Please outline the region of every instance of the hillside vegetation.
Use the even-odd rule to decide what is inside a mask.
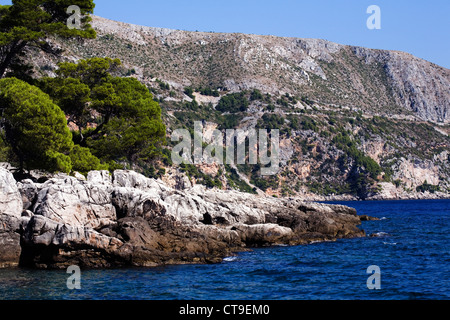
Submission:
[[[251,193],[265,193],[272,196],[296,196],[325,199],[359,199],[449,196],[450,186],[450,71],[405,53],[340,45],[322,40],[236,34],[193,32],[130,25],[93,16],[92,25],[97,35],[95,39],[64,38],[57,34],[50,37],[51,44],[64,50],[60,57],[31,48],[26,52],[33,69],[34,84],[47,94],[65,112],[75,145],[86,152],[86,159],[97,159],[93,167],[116,168],[131,168],[180,188],[199,182],[210,188],[235,189]],[[240,129],[247,131],[253,129],[280,130],[280,169],[279,174],[265,177],[261,175],[262,164],[190,164],[174,165],[171,160],[171,150],[177,143],[170,140],[173,130],[184,128],[193,134],[195,120],[203,122],[205,137],[210,137],[213,130]],[[91,81],[85,74],[105,73],[101,81]],[[0,143],[3,159],[12,150]],[[86,172],[91,166],[80,165],[77,171]]]

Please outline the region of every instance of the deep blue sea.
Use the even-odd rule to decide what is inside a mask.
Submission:
[[[109,270],[81,270],[81,290],[69,290],[66,285],[69,275],[64,271],[0,270],[0,300],[19,299],[46,299],[158,300],[349,300],[367,300],[450,299],[450,200],[339,202],[357,209],[359,215],[366,214],[382,220],[363,222],[362,227],[367,233],[367,237],[291,247],[283,246],[258,249],[225,259],[223,263],[212,265],[190,265]],[[367,268],[373,264],[380,268],[380,290],[369,290],[367,286]]]

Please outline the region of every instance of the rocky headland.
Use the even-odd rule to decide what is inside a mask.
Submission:
[[[363,237],[366,233],[357,226],[362,222],[356,210],[345,206],[322,204],[303,201],[297,198],[277,198],[224,190],[210,189],[197,185],[182,189],[171,187],[160,180],[151,179],[132,171],[117,170],[111,174],[106,171],[92,171],[85,177],[79,174],[69,176],[60,174],[43,176],[17,181],[9,170],[0,167],[0,267],[63,268],[74,265],[86,268],[105,268],[127,266],[154,266],[168,264],[201,263],[216,263],[233,253],[260,246],[307,244],[314,241],[331,241],[341,238]]]

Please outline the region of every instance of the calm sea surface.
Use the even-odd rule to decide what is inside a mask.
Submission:
[[[450,299],[450,200],[426,200],[420,201],[339,202],[356,208],[359,215],[366,214],[382,220],[363,222],[362,227],[369,235],[365,238],[340,240],[336,242],[318,243],[305,246],[264,248],[226,258],[224,262],[216,265],[199,265],[173,266],[143,269],[139,268],[111,270],[81,270],[81,290],[69,290],[66,285],[69,275],[64,271],[0,270],[0,300],[16,299],[83,299],[184,300],[196,299],[207,300],[255,300],[362,299],[382,299],[395,300],[418,299]],[[367,268],[372,265],[379,266],[381,273],[380,279],[381,289],[372,291],[367,288]]]

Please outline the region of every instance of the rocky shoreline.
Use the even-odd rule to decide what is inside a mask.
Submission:
[[[302,197],[305,201],[324,202],[329,202],[362,201],[370,201],[393,200],[429,200],[450,199],[450,194],[442,192],[438,192],[432,193],[428,192],[409,192],[402,190],[397,190],[391,193],[387,192],[383,192],[369,196],[364,200],[356,196],[348,195],[335,195],[327,196],[313,195],[309,195]]]
[[[366,195],[365,199],[362,199],[357,196],[348,194],[324,196],[323,195],[309,194],[302,195],[302,199],[306,201],[325,202],[348,201],[368,201],[391,200],[429,200],[450,199],[450,194],[447,192],[442,192],[438,191],[434,192],[424,191],[426,192],[408,191],[401,187],[396,187],[393,183],[387,182],[381,182],[377,184],[381,189],[375,193],[370,193]]]
[[[331,241],[341,238],[365,237],[365,232],[358,227],[362,222],[356,210],[345,206],[314,203],[294,198],[275,198],[207,188],[197,185],[180,191],[159,180],[147,178],[133,171],[117,170],[111,174],[106,171],[92,171],[85,177],[78,174],[73,177],[60,174],[45,178],[16,181],[10,171],[0,167],[0,267],[65,268],[71,265],[77,265],[84,268],[106,268],[128,266],[155,266],[169,264],[202,263],[218,263],[225,257],[252,247],[307,244],[314,241]]]

